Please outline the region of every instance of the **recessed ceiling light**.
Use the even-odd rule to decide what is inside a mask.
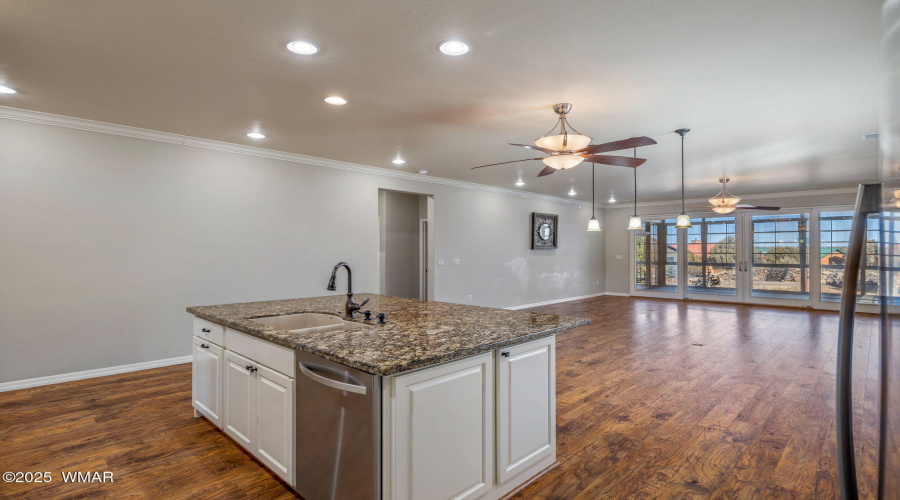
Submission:
[[[879,133],[871,133],[867,134],[863,134],[861,137],[861,140],[879,139]]]
[[[418,173],[422,175],[424,175],[428,173],[428,170],[419,170]]]
[[[617,200],[616,200],[614,195],[611,195],[608,201],[610,203],[616,203]]]
[[[347,103],[348,102],[344,99],[340,97],[335,96],[331,96],[324,99],[327,103],[335,105],[343,105]]]
[[[8,94],[12,94],[16,93],[16,90],[12,89],[12,88],[0,85],[0,93]]]
[[[266,137],[264,134],[257,132],[251,132],[246,134],[249,137],[255,139],[262,139]]]
[[[396,159],[392,160],[392,163],[396,165],[401,165],[405,163],[405,160],[398,156]]]
[[[287,48],[292,52],[303,55],[311,55],[316,53],[319,51],[318,47],[308,42],[304,41],[292,41],[287,44]]]
[[[577,194],[574,189],[575,188],[571,188],[569,192],[568,191],[568,195],[573,196]]]
[[[440,43],[438,47],[441,52],[447,55],[453,56],[457,56],[465,54],[471,49],[466,43],[459,41],[453,40],[449,40]]]
[[[514,184],[519,187],[520,187],[525,185],[524,181],[520,179]]]

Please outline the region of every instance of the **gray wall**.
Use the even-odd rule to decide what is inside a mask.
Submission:
[[[604,229],[607,234],[607,241],[605,247],[606,293],[630,294],[630,266],[632,261],[630,254],[630,235],[627,228],[628,218],[633,214],[633,207],[618,207],[605,209],[605,224]],[[831,195],[791,195],[761,198],[745,197],[741,202],[767,206],[814,208],[819,207],[853,205],[855,201],[855,193],[842,193]],[[638,214],[643,217],[665,215],[673,217],[681,211],[680,202],[671,204],[644,206],[638,206]],[[738,196],[742,196],[734,186],[729,185],[729,190]],[[716,187],[711,185],[710,196],[715,195]],[[692,200],[694,205],[698,204],[698,200]],[[691,211],[691,216],[699,215]]]
[[[354,266],[354,287],[357,292],[376,291],[378,254],[378,188],[434,195],[436,256],[447,264],[435,267],[435,300],[472,303],[478,305],[504,307],[603,292],[603,234],[585,232],[591,209],[571,204],[355,172],[173,144],[11,120],[0,121],[0,383],[31,378],[189,355],[190,322],[186,306],[323,295],[333,264],[342,259]],[[529,220],[532,210],[560,214],[559,251],[530,251]]]
[[[385,227],[385,291],[386,295],[413,298],[419,298],[419,244],[420,200],[423,196],[389,191],[385,191],[385,209],[383,214]]]

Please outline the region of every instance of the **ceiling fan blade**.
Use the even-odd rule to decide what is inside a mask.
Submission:
[[[596,163],[610,165],[636,168],[646,162],[646,159],[640,158],[623,157],[602,155],[583,155],[586,162]]]
[[[623,140],[589,146],[585,148],[575,151],[577,153],[585,153],[590,154],[608,152],[634,148],[657,144],[655,140],[645,136],[641,136]]]
[[[507,143],[510,145],[522,147],[543,152],[547,154],[551,154],[555,152],[554,150],[533,145],[519,144],[511,143]]]
[[[482,168],[492,166],[512,163],[524,161],[538,160],[542,160],[544,158],[542,157],[538,157],[540,158],[535,158],[509,161],[491,164],[474,167],[471,168],[473,169]]]
[[[738,204],[734,206],[739,209],[752,210],[758,210],[777,211],[781,209],[781,207],[767,206],[755,206],[747,204]]]
[[[557,169],[553,168],[549,166],[546,166],[545,168],[541,170],[537,177],[541,177],[544,176],[549,175],[555,172]]]

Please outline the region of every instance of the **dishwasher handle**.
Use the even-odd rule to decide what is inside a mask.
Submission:
[[[321,368],[314,365],[308,365],[304,362],[300,362],[299,365],[301,372],[307,377],[314,381],[332,388],[348,392],[365,395],[367,392],[367,387],[364,385],[353,384],[337,381],[317,374],[311,369],[312,367]]]

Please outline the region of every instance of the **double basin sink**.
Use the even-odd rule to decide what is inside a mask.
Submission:
[[[249,320],[257,323],[272,327],[279,330],[284,330],[296,333],[321,333],[342,330],[347,326],[359,326],[360,323],[346,321],[339,317],[327,314],[313,313],[300,313],[287,315],[257,318]]]

